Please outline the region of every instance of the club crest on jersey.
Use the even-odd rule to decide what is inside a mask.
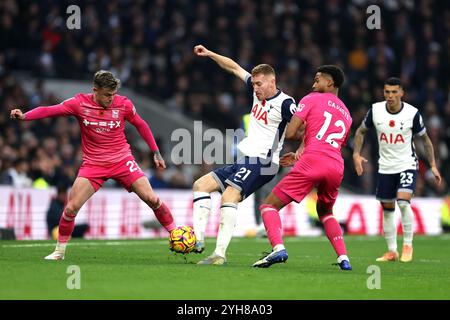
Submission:
[[[268,124],[267,115],[267,111],[264,110],[262,106],[261,108],[258,104],[255,104],[251,111],[252,114],[254,118],[255,118],[259,121],[263,121],[266,125]]]
[[[380,138],[380,142],[384,141],[385,143],[390,144],[405,143],[404,139],[402,134],[396,134],[389,133],[389,135],[385,134],[386,133],[381,133]],[[394,137],[395,134],[395,139]]]
[[[395,127],[395,121],[394,120],[390,120],[389,122],[389,126],[391,127]]]
[[[115,118],[119,118],[119,110],[112,110],[112,117]]]

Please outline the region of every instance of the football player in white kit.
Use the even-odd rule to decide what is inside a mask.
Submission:
[[[399,255],[397,249],[397,231],[394,219],[395,200],[398,204],[401,212],[401,218],[403,230],[403,246],[400,261],[409,263],[412,259],[413,251],[412,245],[414,216],[410,204],[415,188],[418,169],[418,161],[412,137],[419,136],[424,144],[427,159],[437,183],[441,184],[441,177],[435,161],[433,145],[426,132],[422,117],[417,108],[401,100],[404,93],[400,80],[392,77],[386,80],[384,86],[384,96],[386,100],[373,104],[355,135],[353,158],[356,171],[359,176],[363,173],[362,163],[367,161],[360,153],[364,140],[364,136],[368,129],[375,127],[379,146],[379,164],[376,195],[383,208],[383,230],[389,251],[375,261],[399,261]]]
[[[226,263],[226,250],[231,240],[237,217],[237,204],[243,200],[272,179],[278,173],[279,155],[283,144],[286,126],[297,109],[294,99],[277,88],[274,69],[266,64],[259,65],[252,69],[251,74],[230,58],[212,52],[200,44],[194,47],[194,54],[203,57],[209,57],[222,68],[244,81],[253,92],[253,100],[248,129],[247,137],[239,143],[238,148],[244,156],[231,165],[226,165],[203,176],[194,182],[193,189],[193,221],[197,242],[194,252],[201,253],[205,249],[204,237],[211,206],[210,192],[218,191],[222,192],[220,222],[215,250],[212,255],[198,262],[198,264],[215,265],[222,265]]]

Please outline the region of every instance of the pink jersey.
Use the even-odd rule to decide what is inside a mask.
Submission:
[[[352,119],[348,110],[345,105],[336,95],[329,93],[323,93],[313,92],[304,97],[299,103],[298,111],[294,115],[298,117],[306,123],[305,136],[305,146],[303,154],[309,154],[324,155],[335,159],[343,163],[341,152],[341,147],[346,141],[348,137],[352,123]]]
[[[79,93],[74,97],[66,100],[58,105],[46,107],[39,107],[30,111],[25,114],[25,120],[33,120],[47,117],[62,116],[67,116],[71,115],[76,117],[80,125],[81,131],[83,158],[83,162],[87,164],[93,164],[102,166],[117,163],[122,160],[131,155],[131,150],[130,146],[127,142],[124,130],[126,120],[134,125],[147,143],[152,151],[158,150],[156,143],[149,127],[136,112],[136,110],[131,101],[126,96],[115,95],[111,105],[105,109],[93,101],[93,94],[83,94]]]

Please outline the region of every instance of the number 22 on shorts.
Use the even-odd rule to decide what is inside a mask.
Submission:
[[[134,161],[136,160],[130,160],[126,162],[126,166],[128,166],[131,173],[132,172],[133,172],[137,170],[141,170],[140,169],[136,162]]]

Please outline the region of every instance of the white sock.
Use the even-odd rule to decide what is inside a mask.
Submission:
[[[193,194],[193,224],[194,232],[198,241],[204,241],[206,229],[206,226],[208,221],[211,205],[211,200],[210,193],[196,191]]]
[[[384,236],[386,240],[388,246],[388,250],[391,251],[397,251],[397,233],[395,221],[395,217],[394,210],[389,210],[383,209],[383,226]]]
[[[282,244],[278,244],[272,249],[275,251],[280,251],[285,249],[284,245]]]
[[[403,230],[403,244],[406,245],[412,246],[413,236],[414,219],[414,215],[409,202],[405,200],[398,200],[398,204],[400,208],[401,212],[401,218]]]
[[[65,253],[66,248],[67,244],[68,243],[61,243],[57,242],[55,250],[56,251],[60,252]]]
[[[224,203],[221,207],[221,218],[218,233],[217,239],[216,248],[214,253],[222,257],[225,257],[225,253],[229,244],[231,240],[236,223],[237,219],[237,204],[233,203]]]
[[[340,263],[345,260],[348,261],[349,261],[349,259],[347,255],[342,255],[337,258],[337,262]]]

